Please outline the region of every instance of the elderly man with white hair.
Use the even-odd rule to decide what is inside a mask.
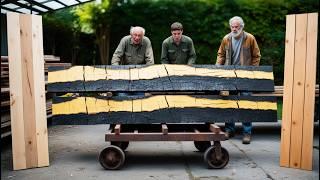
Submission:
[[[154,64],[154,59],[152,47],[151,42],[148,37],[144,36],[145,34],[145,29],[141,27],[137,26],[133,27],[131,27],[130,31],[130,35],[123,37],[113,55],[111,62],[112,65],[128,65],[149,64]]]
[[[255,37],[251,34],[243,30],[245,25],[243,19],[238,16],[230,18],[229,23],[231,32],[224,37],[219,48],[216,63],[218,65],[231,65],[252,66],[259,66],[261,56],[259,48]],[[252,123],[250,122],[242,122],[243,130],[243,135],[242,144],[250,144],[251,139]],[[235,123],[226,123],[225,125],[226,137],[229,138],[233,137],[235,133]],[[251,92],[241,92],[240,95],[251,95]],[[225,95],[225,93],[220,92],[221,95]]]

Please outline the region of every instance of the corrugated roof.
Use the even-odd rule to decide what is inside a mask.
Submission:
[[[29,14],[42,14],[47,12],[54,11],[60,9],[77,5],[88,2],[92,1],[94,0],[1,0],[1,13],[5,13],[9,11],[22,13]]]

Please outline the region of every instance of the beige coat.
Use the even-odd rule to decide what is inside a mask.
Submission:
[[[240,61],[241,65],[250,66],[259,66],[261,56],[259,48],[255,38],[252,34],[245,32],[244,33],[244,38],[240,52]],[[231,38],[231,34],[227,34],[223,39],[221,43],[220,47],[218,51],[218,54],[216,62],[217,65],[231,65],[231,61],[232,53],[231,54],[232,49],[231,44],[232,46]]]

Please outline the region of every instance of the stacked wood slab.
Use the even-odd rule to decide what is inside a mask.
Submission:
[[[69,68],[53,67],[49,69],[48,86],[48,92],[70,93],[59,97],[54,97],[53,104],[53,124],[90,124],[111,123],[134,124],[167,123],[191,123],[236,122],[265,122],[277,120],[276,113],[277,108],[275,97],[253,96],[239,96],[238,93],[250,91],[259,92],[270,92],[274,91],[273,73],[271,66],[245,66],[247,67],[235,66],[195,65],[173,65],[167,64],[163,65],[155,65],[147,66],[143,65],[111,66],[73,66]],[[116,96],[111,97],[100,96],[95,93],[112,92],[116,94],[120,92],[125,92],[130,94],[126,97]],[[159,95],[147,96],[129,96],[137,92],[146,92]],[[220,90],[225,90],[230,91],[230,96],[223,97],[218,95]],[[78,93],[83,94],[80,96],[76,95],[71,93]]]

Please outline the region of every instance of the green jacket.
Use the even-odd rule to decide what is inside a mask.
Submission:
[[[151,42],[148,37],[144,36],[141,43],[138,45],[133,44],[131,40],[131,36],[129,35],[122,38],[118,46],[113,55],[111,62],[112,65],[126,65],[147,64],[154,64],[154,59],[153,52],[151,44]]]
[[[193,42],[191,38],[187,36],[183,35],[182,36],[181,41],[179,45],[176,45],[173,40],[172,36],[171,36],[164,40],[162,44],[161,61],[162,64],[195,64],[196,58],[196,54]]]
[[[240,63],[241,65],[250,66],[248,65],[255,66],[259,66],[261,56],[259,48],[255,38],[252,34],[245,32],[243,33],[244,37],[241,48],[240,53]],[[232,49],[231,45],[232,45],[231,39],[231,35],[227,34],[223,39],[221,43],[220,47],[218,51],[218,55],[217,57],[216,64],[221,65],[231,65]]]

